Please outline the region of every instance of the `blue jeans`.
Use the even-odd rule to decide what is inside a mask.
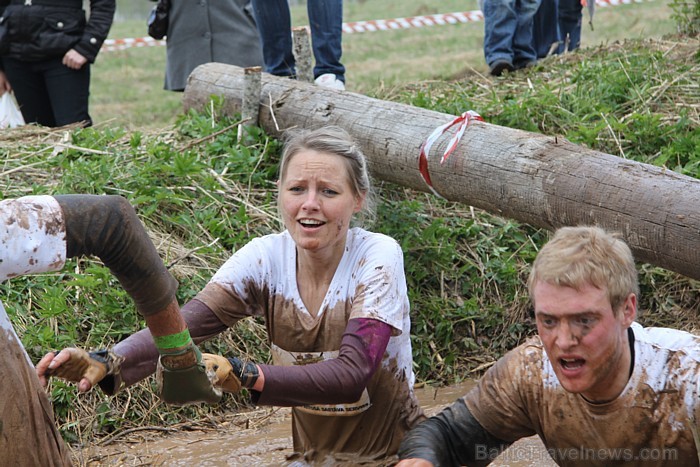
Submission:
[[[582,6],[580,0],[559,0],[558,24],[562,41],[565,41],[567,34],[569,35],[569,51],[576,49],[580,46],[582,21]],[[559,52],[564,52],[564,44],[562,43]]]
[[[86,121],[88,126],[93,125],[88,111],[90,78],[90,64],[86,63],[80,70],[74,70],[62,64],[63,56],[59,57],[37,61],[21,61],[6,56],[2,58],[5,73],[14,91],[24,119],[26,123],[37,123],[49,127],[57,127],[79,122]]]
[[[279,76],[296,76],[291,29],[291,19],[288,0],[252,0],[254,13],[261,39],[265,71],[271,74]],[[327,73],[335,74],[338,79],[344,82],[345,68],[340,61],[342,53],[342,31],[343,9],[342,0],[307,0],[307,8],[311,33],[312,48],[315,60],[314,73],[314,78]]]
[[[485,23],[484,52],[486,61],[489,66],[497,60],[506,60],[517,68],[537,59],[537,55],[533,45],[533,29],[534,17],[542,0],[484,0],[483,9]]]
[[[541,0],[541,4],[534,18],[533,33],[533,45],[536,51],[538,58],[543,58],[547,56],[554,43],[560,44],[561,37],[557,19],[559,14],[559,0]],[[558,49],[554,49],[553,53],[558,53]]]
[[[579,0],[543,0],[535,17],[533,35],[533,44],[539,59],[547,56],[553,43],[558,42],[559,46],[552,53],[563,53],[567,35],[569,35],[569,44],[568,51],[572,51],[580,46],[582,20],[582,6]]]

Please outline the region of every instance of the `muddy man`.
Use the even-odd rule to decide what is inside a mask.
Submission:
[[[0,281],[26,274],[61,270],[68,258],[84,255],[98,256],[118,279],[122,286],[134,300],[138,311],[144,317],[160,355],[160,361],[163,368],[162,397],[167,402],[178,404],[197,401],[213,402],[220,398],[221,393],[214,390],[205,372],[199,351],[192,341],[175,297],[177,282],[168,272],[131,205],[120,196],[72,195],[32,196],[0,201]],[[56,375],[79,383],[79,389],[84,390],[106,374],[118,374],[121,362],[111,352],[91,353],[76,349],[65,349],[59,353],[49,353],[34,367],[16,334],[4,309],[0,304],[0,425],[0,449],[3,465],[71,465],[70,455],[55,426],[50,403],[42,387],[48,375]],[[70,359],[72,365],[61,366]],[[173,396],[175,385],[179,396]]]
[[[697,466],[700,438],[700,337],[678,330],[663,328],[644,328],[635,322],[639,289],[635,264],[629,247],[616,236],[596,227],[567,227],[559,230],[537,256],[528,283],[538,334],[504,356],[485,374],[473,390],[437,415],[420,424],[405,437],[399,451],[400,467],[475,465],[487,465],[509,445],[518,439],[538,434],[554,461],[563,466],[620,465],[624,463],[648,466],[674,465]],[[535,461],[536,453],[516,449],[507,452],[519,457],[507,459],[514,462]]]

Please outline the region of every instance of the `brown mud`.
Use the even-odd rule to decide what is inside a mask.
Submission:
[[[175,427],[142,427],[111,441],[106,440],[73,452],[75,464],[79,466],[275,466],[285,465],[287,456],[292,455],[291,414],[289,408],[262,408],[254,411],[235,414],[222,420],[212,421],[211,427],[186,430]],[[533,437],[518,441],[490,464],[496,467],[547,467],[556,465],[548,456],[539,439]],[[433,415],[465,393],[475,384],[472,380],[453,386],[437,388],[425,386],[416,389],[417,395],[427,415]]]

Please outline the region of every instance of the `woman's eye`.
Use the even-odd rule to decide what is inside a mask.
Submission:
[[[540,322],[544,327],[553,327],[556,323],[554,319],[548,318],[542,318],[541,317]]]
[[[333,196],[338,194],[337,192],[331,189],[327,188],[328,189],[324,189],[323,192],[324,194],[329,196]]]

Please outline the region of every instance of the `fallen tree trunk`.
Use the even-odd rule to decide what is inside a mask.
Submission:
[[[650,165],[627,160],[572,144],[564,139],[473,121],[468,127],[452,155],[442,165],[439,159],[447,147],[450,135],[443,135],[434,145],[429,155],[427,167],[434,191],[449,200],[461,202],[498,215],[552,230],[562,226],[592,224],[620,232],[633,250],[636,259],[674,271],[694,279],[700,279],[700,180]],[[370,171],[376,178],[421,191],[431,191],[419,169],[420,148],[434,129],[453,120],[455,116],[348,92],[340,92],[293,80],[262,74],[260,125],[268,134],[278,136],[289,128],[314,128],[331,124],[345,128],[358,142],[367,156]],[[244,91],[244,69],[229,65],[211,63],[197,67],[190,76],[183,100],[185,109],[207,109],[212,94],[224,96],[224,113],[240,113]]]

